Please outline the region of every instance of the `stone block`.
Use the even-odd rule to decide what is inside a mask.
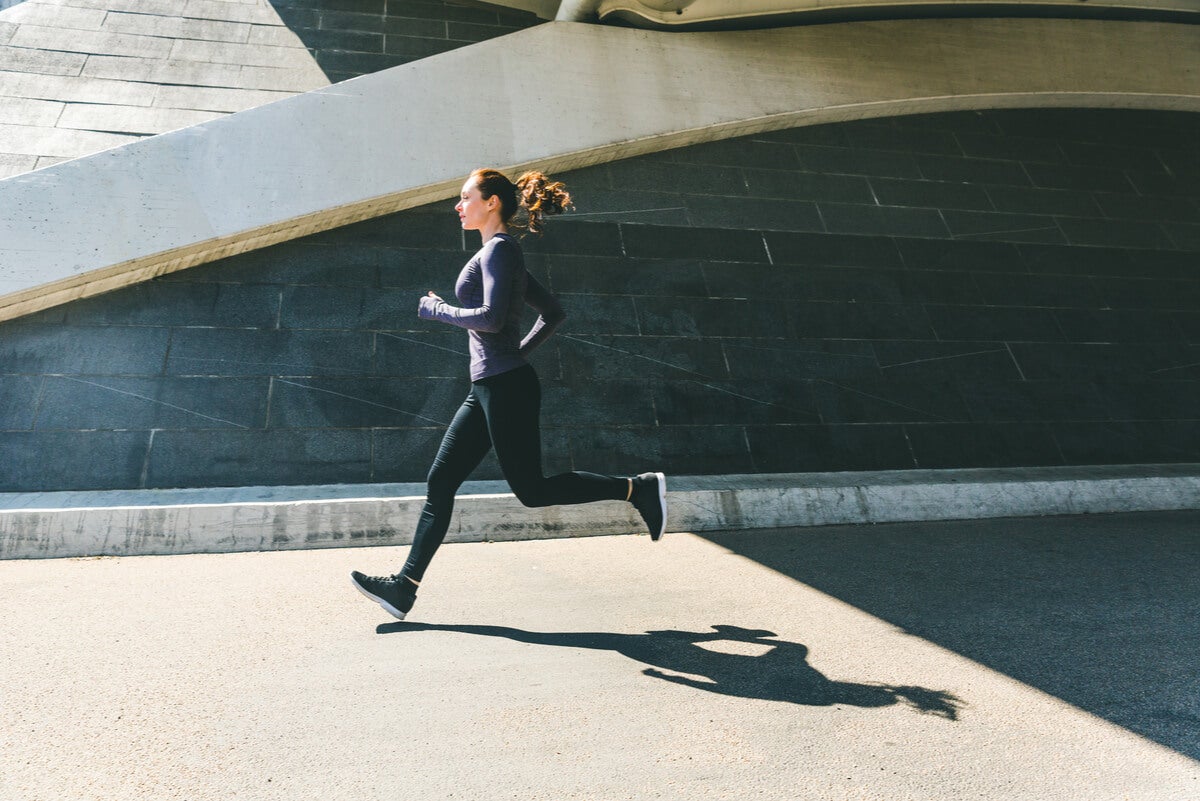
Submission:
[[[993,204],[996,211],[1002,212],[1094,217],[1102,213],[1091,192],[1067,189],[1053,189],[1011,186],[986,186],[986,194]]]
[[[339,429],[447,427],[466,394],[463,380],[452,378],[277,378],[273,379],[270,412],[270,427],[274,429]]]
[[[751,198],[734,199],[723,197],[687,197],[685,203],[690,222],[700,228],[744,228],[766,230],[805,231],[824,231],[824,225],[815,203],[809,201]]]
[[[1091,304],[1080,304],[1093,307],[1115,309],[1149,309],[1200,310],[1200,281],[1189,281],[1162,279],[1139,278],[1098,277],[1089,279],[1096,301]]]
[[[134,135],[125,135],[23,125],[12,125],[0,124],[0,149],[16,155],[45,156],[68,159],[135,141],[138,137]]]
[[[291,47],[271,46],[248,43],[235,43],[177,39],[173,40],[162,40],[169,43],[169,53],[163,53],[160,57],[174,60],[284,68],[302,68],[311,63],[311,57],[307,50],[298,44]],[[148,55],[142,52],[133,55]]]
[[[38,430],[112,430],[262,428],[265,422],[268,384],[266,379],[203,378],[94,376],[86,379],[73,377],[47,377],[39,407],[36,426]]]
[[[572,429],[584,427],[634,426],[654,426],[656,422],[655,390],[660,384],[631,377],[623,380],[581,381],[566,382],[542,379],[542,421],[545,426]],[[657,424],[668,424],[660,418]]]
[[[1063,152],[1063,146],[1054,138],[1041,138],[1001,135],[962,133],[956,137],[962,149],[962,153],[969,158],[1000,160],[1029,163],[1065,164],[1067,160]]]
[[[135,375],[161,375],[170,337],[169,329],[154,327],[91,327],[11,322],[0,328],[0,374]]]
[[[223,116],[221,112],[118,106],[94,104],[73,104],[66,107],[57,123],[60,128],[100,131],[116,131],[133,134],[150,135],[171,131],[199,124]]]
[[[644,225],[622,224],[621,229],[625,253],[629,258],[693,258],[711,261],[750,262],[767,263],[768,257],[761,233],[749,230],[706,228],[702,229]]]
[[[1090,422],[1056,424],[1053,428],[1055,438],[1067,464],[1087,465],[1094,464],[1143,463],[1188,463],[1200,460],[1200,420],[1178,421]]]
[[[372,445],[372,480],[391,482],[420,482],[423,486],[444,434],[444,427],[424,427],[377,428],[371,431]],[[481,465],[471,474],[474,480],[498,479],[502,477],[493,455],[489,454]]]
[[[668,336],[708,338],[721,337],[785,337],[788,331],[780,324],[787,319],[784,303],[776,301],[751,301],[743,299],[713,299],[677,298],[668,303],[638,303],[638,321],[641,332],[653,336]]]
[[[992,241],[1065,243],[1066,239],[1053,217],[1037,215],[950,210],[943,210],[942,215],[953,237]]]
[[[1185,339],[1169,313],[1141,310],[1087,309],[1061,309],[1054,312],[1060,327],[1067,339],[1076,342],[1104,342],[1127,343],[1156,342],[1181,342]]]
[[[104,19],[103,29],[116,33],[135,34],[173,39],[186,39],[243,43],[248,42],[252,26],[244,22],[229,22],[210,19],[196,19],[173,15],[158,15],[146,13],[109,12]]]
[[[55,2],[41,2],[37,0],[25,0],[6,10],[5,22],[22,26],[53,28],[68,30],[91,31],[100,30],[107,14],[102,8],[90,8]]]
[[[773,178],[782,181],[790,179],[802,182],[806,178],[818,179],[824,176],[796,172],[802,167],[795,150],[790,144],[760,139],[752,136],[688,146],[664,152],[660,155],[677,164],[704,165],[722,165],[740,168],[744,175],[756,174],[763,182],[768,182]]]
[[[1200,222],[1200,207],[1195,202],[1175,197],[1151,196],[1120,193],[1098,193],[1093,194],[1104,216],[1112,219],[1123,220],[1166,221],[1193,223]]]
[[[889,206],[920,207],[946,209],[990,210],[994,208],[989,197],[989,190],[977,185],[936,181],[920,181],[884,178],[872,178],[866,188],[869,193],[872,189],[880,205]],[[864,202],[862,198],[846,198],[858,202]],[[834,200],[844,200],[840,198],[830,198]]]
[[[786,313],[794,336],[803,339],[829,338],[834,339],[910,339],[927,340],[936,338],[931,321],[936,319],[933,314],[934,305],[927,308],[914,304],[900,304],[841,302],[804,302],[788,304]]]
[[[948,422],[965,421],[970,419],[966,409],[951,380],[926,376],[909,378],[888,376],[881,378],[852,378],[836,380],[817,379],[812,382],[811,392],[822,423],[832,426],[847,424],[922,422]]]
[[[539,237],[527,237],[522,244],[526,254],[557,254],[611,257],[624,255],[622,251],[623,233],[616,224],[605,222],[579,221],[568,219],[556,219],[548,224],[543,235]]]
[[[919,168],[919,177],[935,181],[968,183],[972,184],[1029,186],[1031,181],[1022,164],[1010,161],[929,155],[919,155],[915,157]]]
[[[807,424],[820,423],[820,416],[808,384],[792,374],[781,374],[752,382],[732,380],[724,381],[707,381],[700,379],[681,379],[655,384],[653,389],[653,410],[660,426],[717,426],[740,425]]]
[[[410,330],[424,327],[417,318],[416,310],[420,295],[407,290],[366,287],[292,286],[284,288],[279,327],[297,329],[384,330]]]
[[[632,374],[648,381],[668,380],[686,378],[722,379],[729,376],[721,341],[647,336],[579,336],[564,332],[556,335],[552,341],[560,352],[565,381],[596,379],[626,379]]]
[[[818,340],[741,339],[723,341],[723,351],[728,363],[729,374],[734,379],[756,383],[762,380],[793,379],[841,379],[880,376],[879,368],[870,342],[832,339]]]
[[[751,426],[746,428],[746,435],[756,470],[763,472],[790,472],[911,469],[914,464],[904,432],[904,425],[797,425],[793,426]]]
[[[389,33],[385,37],[383,50],[385,54],[407,61],[418,60],[462,47],[464,43],[445,39],[403,35],[393,33]]]
[[[874,341],[872,345],[882,374],[889,378],[902,378],[927,377],[933,379],[949,378],[967,382],[986,380],[1016,380],[1021,376],[1008,349],[1003,342],[948,343],[925,341],[898,341]]]
[[[179,16],[198,19],[208,19],[266,25],[278,25],[280,20],[276,11],[271,3],[237,3],[226,0],[187,0],[183,11]],[[121,10],[137,11],[139,0],[121,0],[132,5]],[[166,11],[167,15],[179,12]],[[145,13],[160,13],[147,10]]]
[[[261,90],[179,86],[159,86],[153,105],[160,108],[189,109],[200,111],[235,112],[255,108],[290,96],[294,93]]]
[[[187,486],[197,487],[246,486],[301,484],[363,483],[370,480],[370,461],[371,439],[369,431],[212,430],[199,437],[188,431],[156,431],[149,455],[145,486],[151,488]]]
[[[144,83],[133,81],[81,77],[34,75],[16,72],[0,72],[0,96],[10,97],[77,102],[88,102],[135,106],[148,106],[152,104],[158,87]]]
[[[1097,167],[1084,167],[1071,165],[1029,164],[1024,167],[1034,186],[1040,187],[1073,190],[1118,192],[1127,191],[1130,183],[1121,169]]]
[[[81,53],[59,52],[15,47],[0,47],[0,71],[33,73],[43,75],[76,76],[80,74],[88,55]]]
[[[986,305],[1076,308],[1093,308],[1101,304],[1100,297],[1095,288],[1096,279],[1084,277],[1053,275],[1007,275],[996,273],[980,273],[975,276],[975,281]]]
[[[20,431],[32,429],[44,379],[40,376],[14,375],[0,376],[0,431]]]
[[[426,331],[392,332],[377,332],[375,340],[375,374],[382,377],[441,378],[465,378],[469,372],[469,358],[466,332],[442,332],[434,330]]]
[[[911,154],[881,150],[877,151],[855,148],[826,147],[800,144],[795,146],[803,168],[811,172],[918,179],[923,176],[915,158]]]
[[[38,26],[23,24],[8,42],[9,46],[41,50],[69,52],[89,54],[93,53],[118,56],[131,56],[147,58],[166,58],[170,54],[172,45],[170,40],[154,37],[129,34],[110,33],[98,30],[85,30]]]
[[[372,371],[371,347],[373,340],[371,333],[352,331],[283,331],[239,329],[180,328],[172,332],[171,351],[164,370],[170,375],[281,376],[299,377],[369,375]]]
[[[560,331],[580,336],[597,335],[635,335],[641,333],[659,333],[652,330],[643,330],[640,322],[639,307],[631,297],[560,293],[558,297],[567,316]]]
[[[54,127],[63,111],[65,104],[58,102],[21,98],[5,98],[4,103],[0,105],[0,124],[19,126],[46,127]],[[14,129],[14,134],[20,129]]]
[[[65,306],[66,322],[72,325],[153,326],[191,326],[237,328],[275,328],[279,312],[280,288],[272,286],[242,286],[225,284],[190,285],[182,283],[157,281],[133,286],[102,296],[82,300]]]
[[[743,172],[747,186],[747,192],[752,197],[779,198],[841,202],[874,203],[871,186],[867,177],[810,172],[787,171],[775,169],[745,168]]]
[[[1169,250],[1173,248],[1174,244],[1159,225],[1153,222],[1140,222],[1123,220],[1074,218],[1063,217],[1058,219],[1058,224],[1071,244],[1082,245]]]
[[[832,235],[796,232],[766,232],[764,236],[772,264],[805,264],[895,268],[903,267],[904,263],[894,241],[890,238],[874,236]]]
[[[629,475],[651,470],[660,470],[670,474],[685,474],[690,471],[702,474],[748,471],[754,469],[743,430],[737,426],[714,427],[708,426],[628,427],[577,428],[570,433],[571,449],[578,469],[613,475]]]
[[[141,486],[141,477],[151,434],[145,431],[19,432],[0,432],[0,463],[5,467],[0,473],[0,491],[36,491],[41,492],[84,489],[121,489]],[[62,458],[62,454],[71,454],[71,459]]]
[[[1064,335],[1058,325],[1054,310],[1049,309],[990,307],[978,308],[929,305],[926,310],[938,339],[950,341],[1060,342],[1064,340]]]
[[[706,280],[714,267],[725,267],[729,265],[704,265],[701,261],[693,259],[659,260],[649,269],[644,265],[619,258],[561,255],[556,254],[549,256],[550,282],[554,292],[569,293],[611,294],[656,297],[708,296],[712,288],[711,277],[706,286]],[[747,265],[738,265],[731,270],[745,269]]]
[[[1027,271],[1019,250],[1013,244],[982,242],[918,239],[896,239],[896,246],[903,258],[903,263],[911,270],[945,270],[975,272],[1023,273]]]
[[[934,209],[830,203],[823,202],[818,204],[827,230],[832,233],[942,238],[949,235],[940,213]]]
[[[37,163],[37,157],[32,155],[6,153],[0,152],[0,179],[24,173],[29,171],[35,168]]]
[[[933,424],[909,425],[905,427],[918,469],[936,469],[950,466],[963,468],[1049,466],[1063,463],[1049,426],[1036,423],[970,423],[966,424]]]

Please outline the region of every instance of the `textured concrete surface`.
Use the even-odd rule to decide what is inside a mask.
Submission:
[[[1200,514],[1182,513],[670,535],[661,543],[627,537],[445,546],[431,567],[410,623],[396,623],[350,588],[348,570],[390,571],[404,556],[397,548],[0,563],[0,721],[0,797],[23,801],[158,801],[162,799],[554,799],[776,799],[924,801],[1182,801],[1200,796],[1199,663]]]
[[[673,476],[668,477],[668,531],[741,530],[799,526],[1188,509],[1200,509],[1200,465],[1137,466],[852,473]],[[0,558],[24,558],[263,551],[410,543],[424,502],[423,484],[299,487],[257,487],[198,490],[71,493],[16,493],[0,496]],[[473,481],[462,486],[447,539],[451,542],[499,541],[639,533],[645,526],[629,504],[614,502],[530,509],[521,506],[504,482]]]
[[[1191,61],[1200,37],[1191,25],[1040,19],[955,19],[870,22],[731,33],[660,33],[555,21],[329,87],[0,182],[0,204],[12,211],[0,220],[0,319],[9,319],[207,262],[452,196],[470,170],[482,163],[514,170],[533,165],[548,171],[587,166],[673,147],[807,124],[932,111],[1022,107],[1129,107],[1187,111],[1200,109],[1200,82],[1194,72],[1173,67]],[[479,63],[490,63],[501,83],[466,80]],[[479,141],[478,120],[483,116],[507,134]],[[528,70],[527,63],[566,65],[558,70]],[[535,98],[541,114],[526,114],[527,99]],[[212,170],[214,152],[222,154],[222,170]]]

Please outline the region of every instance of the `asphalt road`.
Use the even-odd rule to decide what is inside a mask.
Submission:
[[[0,800],[211,799],[554,799],[915,799],[1187,801],[1200,798],[1200,511],[1109,516],[815,528],[669,536],[654,545],[644,535],[445,546],[433,564],[408,623],[395,622],[350,587],[348,571],[389,572],[402,562],[402,548],[0,562]]]

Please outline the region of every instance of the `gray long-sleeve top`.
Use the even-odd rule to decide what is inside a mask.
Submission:
[[[469,339],[471,380],[476,381],[526,365],[529,354],[548,338],[565,318],[565,313],[555,296],[527,273],[520,244],[509,234],[496,234],[484,244],[463,268],[456,283],[455,293],[462,306],[456,307],[430,295],[420,300],[419,315],[422,319],[434,319],[468,329]],[[521,316],[526,303],[538,313],[538,319],[523,340],[520,335]]]

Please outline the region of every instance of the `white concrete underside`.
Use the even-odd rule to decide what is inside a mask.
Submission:
[[[688,477],[668,477],[668,532],[693,532],[806,526],[1188,509],[1200,508],[1200,465],[1032,468]],[[420,484],[0,494],[0,559],[117,555],[208,553],[409,544],[424,502],[424,486]],[[524,508],[501,482],[467,482],[460,492],[447,542],[520,540],[645,532],[629,504],[613,502],[531,509]]]
[[[744,32],[662,33],[562,22],[544,25],[0,182],[0,319],[8,319],[208,261],[452,196],[469,170],[481,165],[567,169],[709,140],[801,125],[897,114],[998,107],[1127,107],[1200,111],[1200,28],[1181,24],[1039,19],[962,19],[870,22]]]

